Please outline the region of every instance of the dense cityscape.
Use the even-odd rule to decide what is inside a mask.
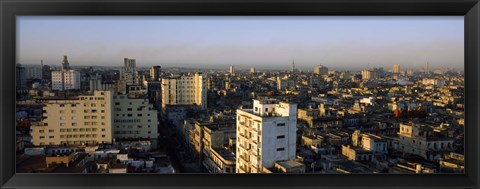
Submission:
[[[69,61],[66,55],[46,64],[40,59],[36,65],[16,64],[16,169],[17,173],[260,173],[297,173],[322,174],[359,173],[363,174],[384,173],[464,173],[464,75],[462,70],[436,67],[434,63],[426,62],[421,69],[404,67],[400,64],[393,64],[388,68],[372,66],[357,70],[337,70],[319,64],[307,70],[300,70],[295,67],[302,62],[291,60],[278,66],[290,66],[287,70],[262,69],[258,68],[239,69],[234,65],[216,69],[203,69],[159,66],[139,67],[135,58],[115,57],[115,64],[100,66],[81,66]]]

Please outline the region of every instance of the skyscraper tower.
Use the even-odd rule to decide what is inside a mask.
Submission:
[[[394,63],[392,72],[397,74],[400,73],[400,65],[399,64],[395,64]]]
[[[295,64],[294,59],[293,59],[291,67],[291,72],[295,72]]]
[[[429,74],[430,73],[429,70],[429,62],[427,61],[425,69],[425,74]]]
[[[236,74],[234,72],[234,66],[230,66],[229,71],[230,74],[232,75]]]
[[[69,70],[70,68],[68,60],[66,55],[64,55],[63,58],[61,65],[61,70]]]

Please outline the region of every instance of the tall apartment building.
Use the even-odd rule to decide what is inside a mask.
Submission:
[[[39,124],[31,126],[32,143],[35,145],[61,145],[65,144],[74,145],[108,143],[112,143],[112,114],[113,108],[112,101],[113,93],[109,91],[95,91],[91,96],[80,96],[74,99],[49,99],[44,101],[43,118]]]
[[[26,79],[43,79],[43,70],[42,66],[38,65],[30,65],[25,67],[25,73]]]
[[[284,102],[278,102],[274,99],[254,99],[253,109],[241,109],[237,110],[237,114],[236,155],[236,173],[260,173],[264,172],[264,168],[268,169],[272,169],[277,161],[294,160],[296,153],[296,139],[297,105]]]
[[[229,68],[229,72],[232,76],[233,75],[235,74],[234,67],[235,66],[230,66]]]
[[[137,60],[133,59],[124,58],[124,67],[122,67],[122,69],[120,73],[120,79],[125,81],[127,85],[135,85],[139,84],[138,72],[136,66],[136,61]]]
[[[81,80],[80,75],[81,75],[79,71],[73,70],[70,68],[67,56],[64,56],[61,65],[61,70],[53,71],[52,72],[52,90],[58,90],[62,91],[65,90],[80,89],[81,87]]]
[[[161,66],[152,66],[150,69],[150,80],[153,81],[159,81],[161,72]]]
[[[327,75],[328,73],[328,68],[322,65],[317,65],[319,66],[314,67],[314,73],[320,75]]]
[[[162,110],[168,105],[195,105],[199,106],[204,110],[207,106],[207,77],[199,73],[191,74],[184,75],[165,78],[162,78]]]
[[[397,74],[401,72],[400,65],[399,64],[395,64],[394,63],[392,72]]]
[[[20,64],[16,64],[16,88],[17,92],[18,90],[26,88],[26,78],[25,67],[24,67]]]
[[[153,104],[150,104],[147,98],[132,98],[127,95],[113,95],[113,114],[113,137],[116,139],[131,139],[138,138],[156,140],[158,136],[158,122],[157,111],[153,108]]]
[[[362,80],[369,80],[376,79],[376,72],[372,70],[370,70],[364,69],[364,71],[363,69],[361,73],[362,77]]]

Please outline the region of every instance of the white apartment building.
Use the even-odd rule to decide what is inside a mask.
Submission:
[[[120,79],[125,81],[127,85],[135,85],[139,84],[138,72],[136,66],[136,60],[134,59],[124,58],[124,67],[122,67],[122,69],[120,73]]]
[[[162,79],[162,110],[168,105],[195,105],[199,106],[204,110],[207,106],[207,77],[199,73],[194,73],[196,74],[191,74],[172,77]]]
[[[112,139],[112,109],[113,111],[112,99],[113,93],[109,91],[95,91],[93,95],[89,96],[80,96],[75,99],[49,99],[44,102],[43,115],[43,119],[39,124],[31,126],[32,143],[35,145],[62,145],[64,144],[75,145],[105,143],[111,143]]]
[[[294,160],[296,153],[296,139],[297,105],[284,102],[278,102],[274,99],[254,99],[253,109],[241,109],[237,110],[237,118],[236,123],[237,127],[236,142],[236,173],[262,173],[265,168],[273,168],[277,161]]]
[[[158,124],[157,111],[153,109],[153,104],[149,104],[148,99],[144,98],[129,98],[128,95],[113,95],[113,103],[114,101],[113,109],[113,138],[118,139],[124,139],[139,138],[156,140],[158,136]]]
[[[61,70],[53,71],[52,72],[52,90],[61,90],[59,91],[68,90],[79,89],[81,88],[81,84],[80,72],[75,70],[70,69],[70,68],[67,57],[65,55],[61,64]]]

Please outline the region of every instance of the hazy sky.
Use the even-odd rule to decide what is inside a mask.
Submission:
[[[254,17],[172,17],[160,16],[150,17],[74,16],[19,16],[17,20],[17,62],[24,64],[40,64],[40,60],[49,65],[59,65],[63,55],[68,55],[70,65],[103,65],[122,66],[124,57],[137,59],[137,66],[159,65],[163,67],[173,67],[214,68],[227,69],[231,64],[240,69],[250,67],[288,69],[293,59],[298,69],[311,70],[316,65],[321,64],[334,69],[357,69],[376,66],[391,69],[393,64],[400,64],[402,68],[420,69],[428,60],[433,69],[448,67],[463,69],[464,63],[464,16],[408,17],[375,17],[371,16],[357,17],[338,16]]]

